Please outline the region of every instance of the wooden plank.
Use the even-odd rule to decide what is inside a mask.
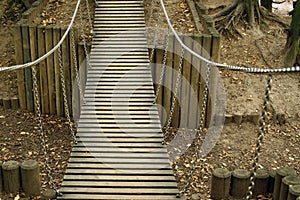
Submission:
[[[173,52],[174,44],[174,36],[170,36],[169,41],[169,45],[167,57],[166,66],[168,66],[165,73],[164,86],[165,86],[164,91],[163,103],[165,110],[166,114],[166,118],[162,121],[167,122],[168,119],[170,115],[170,111],[172,99],[172,78],[173,60],[174,56]]]
[[[62,186],[71,187],[75,187],[79,185],[83,187],[91,187],[95,186],[100,187],[129,187],[133,188],[135,187],[139,188],[143,187],[144,188],[151,187],[156,188],[154,187],[165,188],[170,188],[177,187],[176,183],[172,182],[153,182],[155,181],[147,182],[131,182],[129,185],[127,181],[110,182],[90,181],[64,181],[62,185]],[[106,172],[106,170],[103,171]]]
[[[55,89],[55,80],[54,63],[54,59],[53,54],[50,54],[46,60],[47,66],[47,74],[49,98],[49,111],[51,115],[57,114],[56,113],[56,108]],[[53,28],[52,26],[49,26],[45,27],[45,44],[46,52],[49,52],[53,47]]]
[[[165,159],[151,158],[142,159],[144,158],[134,158],[136,159],[128,158],[102,158],[93,157],[87,158],[79,157],[81,158],[74,157],[76,158],[72,157],[69,160],[69,162],[76,163],[83,163],[81,162],[88,163],[93,163],[97,162],[108,163],[113,163],[134,164],[132,165],[143,163],[141,164],[156,163],[169,164],[169,160]]]
[[[33,89],[32,72],[30,67],[29,67],[25,68],[24,76],[25,78],[25,84],[26,96],[27,110],[28,110],[32,112],[34,111]],[[22,30],[23,56],[23,62],[26,63],[30,62],[31,61],[30,48],[30,42],[29,29],[28,25],[22,24]]]
[[[63,116],[64,111],[63,106],[63,100],[61,87],[60,72],[59,55],[58,51],[55,51],[53,55],[54,57],[54,67],[53,65],[54,70],[55,88],[55,94],[56,106],[55,104],[56,110],[56,114],[59,116]],[[61,34],[60,32],[60,28],[56,27],[53,27],[53,46],[57,46],[55,45],[59,42]]]
[[[147,200],[171,200],[178,200],[178,198],[176,198],[176,194],[168,195],[157,195],[153,194],[149,195],[128,195],[120,194],[122,195],[117,195],[105,194],[107,195],[101,194],[80,194],[80,199],[83,200],[83,199],[88,200],[126,200],[130,199],[131,200],[142,200],[140,199]],[[64,193],[64,196],[62,197],[57,197],[60,199],[64,199],[77,200],[79,199],[78,194],[68,193]]]
[[[31,60],[33,61],[37,59],[38,58],[37,45],[38,44],[37,39],[37,29],[35,25],[30,25],[29,28],[30,44],[30,48]],[[38,95],[39,100],[39,102],[41,97],[40,92],[40,81],[38,76],[37,78],[37,83],[39,88],[38,89],[38,94],[35,95],[37,95]],[[40,71],[38,67],[34,66],[36,70],[37,73],[35,74],[39,75]],[[34,104],[35,111],[37,111],[36,105]],[[35,94],[33,92],[34,96]]]
[[[202,56],[209,57],[210,60],[211,58],[211,48],[212,40],[211,35],[207,35],[205,34],[203,38],[203,47],[205,51],[206,52],[201,54],[204,55]],[[206,110],[204,122],[206,124],[204,124],[207,128],[209,125],[210,121],[209,119],[211,118],[212,112],[210,93],[212,91],[209,91],[208,98],[207,97],[207,102],[203,102],[202,100],[201,104],[204,103],[206,103]],[[206,75],[207,67],[207,63],[201,62],[202,67],[206,68],[205,69],[205,73]],[[202,88],[206,87],[205,86],[205,82],[206,76],[205,74],[205,78],[203,83],[201,83]],[[199,98],[203,99],[204,94],[199,94]]]
[[[162,151],[165,149],[159,148],[123,148],[109,148],[85,147],[74,147],[73,150],[75,152],[87,152],[85,151],[92,152],[119,152],[121,151],[139,153],[158,152]],[[121,165],[117,167],[122,167],[126,168],[131,166],[120,164]],[[132,168],[137,168],[137,166],[132,166]],[[143,167],[147,168],[147,165],[143,166]],[[152,163],[153,165],[155,164],[153,163]]]
[[[77,112],[72,114],[76,115],[75,114],[78,116],[80,115],[80,92],[78,86],[82,83],[77,83],[76,77],[76,73],[75,69],[76,67],[78,71],[79,69],[78,63],[77,48],[78,29],[73,27],[73,28],[74,42],[73,40],[71,34],[73,33],[69,33],[70,37],[69,36],[70,52],[70,71],[71,73],[70,82],[72,90],[72,104],[73,112]]]
[[[177,189],[169,188],[123,188],[120,190],[116,190],[116,188],[99,188],[101,187],[96,188],[92,188],[86,187],[88,188],[80,187],[73,187],[71,188],[64,188],[60,191],[62,192],[75,193],[87,193],[114,194],[140,194],[173,194],[177,192]],[[127,183],[130,184],[130,182]]]
[[[144,139],[151,142],[158,142],[161,138],[162,137],[161,134],[153,134],[152,132],[152,135],[146,134],[141,134],[139,135],[135,134],[121,133],[123,132],[113,133],[101,133],[100,131],[97,133],[90,133],[86,132],[84,133],[80,133],[80,136],[78,136],[78,140],[81,141],[83,141],[91,139],[95,139],[100,140],[98,139],[103,139],[114,142],[120,142],[122,139],[125,143],[129,141],[130,141],[131,138],[141,138],[136,141],[139,141],[143,139]],[[137,136],[139,137],[136,137]]]
[[[188,127],[191,128],[198,128],[197,125],[198,125],[199,107],[199,98],[198,100],[199,94],[199,87],[198,87],[200,82],[199,82],[201,77],[200,73],[201,71],[200,64],[200,60],[194,56],[192,56],[192,61],[191,80],[191,92],[194,93],[197,99],[197,104],[194,109],[190,109],[189,114],[189,120]],[[198,53],[201,53],[201,48],[202,48],[201,44],[201,39],[202,35],[193,35],[193,50]],[[190,98],[189,103],[189,105],[193,105],[193,100],[194,99]]]
[[[113,181],[174,181],[174,177],[173,175],[165,176],[158,176],[140,175],[118,175],[114,176],[106,175],[67,175],[69,174],[65,175],[65,180],[87,180],[94,180]]]
[[[131,134],[120,132],[122,131],[109,133],[104,133],[100,131],[97,133],[98,132],[90,133],[88,132],[80,133],[80,138],[88,138],[86,137],[95,138],[100,137],[115,138],[119,137],[121,138],[128,137],[132,137],[149,138],[159,138],[161,141],[162,137],[161,133],[157,134],[151,133],[145,133],[145,132],[141,134],[142,133],[129,133]]]
[[[85,135],[80,135],[80,137],[78,140],[81,142],[99,142],[99,144],[107,142],[118,143],[130,143],[128,142],[137,143],[161,143],[161,138],[157,138],[141,137],[130,137],[124,138],[126,137],[120,138],[108,138],[103,135],[101,135],[105,137],[88,137]]]
[[[168,165],[163,164],[159,163],[143,164],[138,164],[132,165],[133,164],[114,163],[115,164],[102,163],[98,162],[100,163],[68,163],[68,168],[77,169],[101,169],[101,168],[105,169],[109,168],[111,169],[112,165],[114,168],[112,169],[124,170],[122,169],[135,170],[155,170],[170,169],[170,166]],[[120,152],[119,150],[118,152]]]
[[[80,123],[78,126],[78,128],[101,128],[123,128],[141,128],[139,129],[146,128],[155,128],[160,129],[160,124],[120,124],[122,123],[112,124],[97,123],[93,124],[94,123],[88,124],[84,124]]]
[[[161,120],[161,124],[165,123],[163,121],[164,117],[165,118],[164,114],[163,103],[163,99],[164,89],[163,82],[159,83],[160,81],[161,76],[162,74],[164,79],[164,72],[162,72],[162,68],[163,68],[162,64],[164,52],[163,50],[158,48],[157,50],[156,48],[156,55],[155,53],[156,59],[155,57],[156,63],[156,75],[155,73],[156,79],[156,84],[157,86],[155,90],[155,95],[157,96],[156,101],[156,103],[158,106],[159,111],[158,112]],[[158,94],[157,87],[160,87],[160,90]],[[161,84],[160,86],[158,85]]]
[[[49,100],[49,95],[47,69],[47,65],[45,60],[44,60],[39,63],[40,75],[41,93],[41,110],[43,114],[48,114],[50,113]],[[44,55],[46,53],[45,48],[45,40],[44,27],[42,26],[38,26],[37,32],[38,40],[38,56],[40,57]]]
[[[189,99],[191,98],[195,98],[195,97],[190,95],[191,85],[191,73],[192,67],[191,63],[192,59],[192,55],[188,52],[185,52],[183,66],[183,78],[181,82],[182,87],[181,88],[181,99],[180,103],[181,107],[181,118],[180,127],[189,128],[188,126],[189,118]],[[184,37],[184,42],[186,45],[192,49],[193,47],[192,35],[188,35]],[[190,108],[193,109],[195,108]]]
[[[129,153],[125,152],[111,153],[99,153],[81,152],[72,152],[71,155],[71,157],[87,157],[106,158],[123,158],[125,157],[133,159],[138,158],[142,158],[140,157],[147,158],[161,158],[168,159],[168,156],[164,153],[161,152],[155,153],[150,152],[146,154],[142,153]],[[71,173],[71,172],[67,170],[67,172]],[[88,173],[88,170],[87,171]]]
[[[65,82],[66,94],[65,93],[67,99],[68,107],[70,115],[72,115],[71,98],[72,100],[71,94],[72,96],[71,76],[71,63],[70,50],[69,37],[68,35],[62,44],[61,48],[62,52],[63,67],[64,75]],[[66,29],[67,28],[62,28],[61,31],[61,35],[63,35],[65,33]]]
[[[87,76],[87,70],[88,72],[86,61],[85,59],[84,48],[83,44],[78,43],[78,57],[79,73],[81,83],[81,87],[83,92],[85,91]],[[83,99],[80,99],[80,112],[81,110],[81,105],[83,105]]]
[[[15,48],[16,60],[16,64],[22,64],[23,62],[23,49],[22,36],[21,21],[14,26],[14,30],[13,32],[14,36]],[[25,82],[24,75],[24,69],[21,69],[17,70],[17,75],[18,93],[20,103],[20,107],[23,109],[25,109],[27,108],[26,97]]]
[[[81,123],[92,124],[99,123],[104,124],[116,124],[114,123],[123,124],[136,124],[136,125],[149,123],[154,124],[159,124],[160,126],[160,120],[159,122],[157,117],[155,120],[151,118],[151,120],[149,117],[144,119],[127,119],[115,117],[112,119],[102,118],[97,118],[95,117],[94,119],[86,118],[80,118],[79,122]]]
[[[183,48],[180,43],[176,40],[174,44],[174,61],[173,81],[173,98],[176,92],[177,92],[174,109],[172,121],[172,127],[178,128],[180,124],[180,119],[181,107],[180,103],[181,95],[181,86],[182,88],[181,82],[177,83],[179,84],[177,90],[178,91],[175,91],[177,82],[178,75],[179,76],[182,78],[182,74],[183,70],[182,68],[181,73],[179,70],[180,67],[184,68],[183,67],[183,60],[182,60],[181,56]],[[181,40],[183,40],[183,36],[180,36]],[[179,65],[182,63],[182,65],[182,66]]]

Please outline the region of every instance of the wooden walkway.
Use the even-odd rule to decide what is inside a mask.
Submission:
[[[151,72],[149,65],[147,45],[145,35],[145,23],[143,1],[139,0],[126,1],[122,0],[99,0],[95,15],[94,30],[96,34],[91,51],[91,62],[92,68],[88,71],[87,83],[84,96],[86,101],[82,108],[78,130],[78,144],[73,148],[62,186],[60,190],[64,195],[58,199],[101,199],[105,200],[112,199],[139,199],[143,200],[176,199],[177,187],[170,165],[166,149],[161,143],[162,139],[161,127],[156,105],[153,104],[154,96]]]

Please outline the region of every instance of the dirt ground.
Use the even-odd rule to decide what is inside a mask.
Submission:
[[[225,167],[231,170],[238,168],[250,169],[258,126],[250,123],[235,124],[231,123],[226,125],[216,145],[206,157],[194,159],[193,155],[196,151],[195,146],[191,146],[190,150],[182,157],[174,162],[173,166],[179,189],[184,189],[187,181],[192,182],[187,188],[186,194],[191,197],[194,193],[194,199],[209,199],[210,178],[213,169],[217,167]],[[271,94],[271,109],[268,115],[284,114],[286,121],[285,125],[271,119],[268,124],[260,159],[260,165],[268,170],[283,166],[295,168],[300,175],[300,157],[299,153],[300,131],[299,115],[300,103],[300,81],[299,74],[292,75],[273,75],[273,88]],[[269,22],[269,26],[261,29],[246,30],[240,27],[244,38],[232,39],[222,38],[220,62],[234,65],[264,68],[278,68],[283,67],[284,47],[286,36],[285,32],[277,23]],[[40,160],[42,170],[43,166],[41,148],[37,131],[36,116],[22,111],[5,111],[0,108],[0,160],[16,159],[20,162],[28,158]],[[266,75],[253,75],[223,70],[220,72],[226,89],[227,99],[227,114],[240,114],[247,115],[253,113],[261,113],[264,92],[266,85]],[[60,118],[44,116],[43,120],[51,151],[49,159],[54,170],[54,177],[58,185],[61,183],[71,144],[71,137],[65,120]],[[190,14],[185,2],[178,0],[168,1],[166,3],[175,28],[181,32],[194,32],[195,30]],[[14,65],[14,52],[11,25],[15,22],[1,16],[0,40],[5,42],[0,42],[0,66]],[[0,96],[16,96],[14,73],[2,73],[0,77]],[[213,11],[230,4],[233,0],[202,0],[212,13]],[[51,10],[51,4],[42,18],[36,20],[39,24],[52,17]],[[0,17],[4,10],[6,1],[0,1]],[[66,16],[60,19],[57,14],[56,23],[66,23],[60,21],[68,21]],[[146,0],[145,5],[149,11],[150,0]],[[191,160],[195,162],[195,170],[192,170]],[[1,198],[5,199],[12,199],[8,195]],[[64,12],[65,7],[61,6],[60,12]],[[47,180],[44,171],[42,180]]]

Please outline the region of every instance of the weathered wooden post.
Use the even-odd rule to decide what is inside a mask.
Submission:
[[[273,194],[272,196],[274,200],[279,200],[280,194],[280,189],[282,181],[283,178],[290,175],[296,175],[296,173],[294,169],[287,167],[282,167],[276,170],[276,172],[274,186]]]
[[[239,199],[244,198],[247,194],[248,189],[250,182],[250,172],[244,169],[237,169],[232,172],[231,188],[231,194],[234,198],[238,198]]]
[[[274,189],[274,185],[275,181],[276,171],[274,170],[270,170],[269,173],[268,189],[269,194],[270,193],[273,193]]]
[[[212,199],[227,199],[229,196],[230,187],[231,179],[231,173],[228,169],[218,168],[213,171],[211,186],[211,195]]]
[[[269,174],[267,170],[262,169],[258,169],[254,178],[255,185],[253,191],[254,196],[267,194],[268,192],[268,188]]]
[[[20,180],[19,163],[16,161],[6,161],[8,162],[4,162],[2,166],[3,178],[3,183],[4,191],[8,193],[12,193],[15,194],[19,192],[20,186]]]
[[[40,169],[37,161],[31,160],[25,160],[21,165],[21,172],[22,186],[23,190],[27,196],[36,196],[40,195],[41,188],[40,173]]]
[[[294,176],[287,176],[283,178],[282,181],[281,185],[280,190],[279,200],[286,200],[288,195],[289,187],[289,186],[294,185],[300,185],[300,177]]]
[[[300,185],[294,185],[289,187],[289,191],[287,200],[300,200]]]
[[[14,109],[18,109],[19,107],[19,99],[17,97],[13,97],[11,100],[11,108]]]
[[[11,107],[11,103],[10,99],[6,98],[3,98],[3,108],[6,109],[10,109]]]
[[[3,163],[4,162],[0,161],[0,193],[1,195],[3,191],[3,187],[2,180],[3,180],[2,175],[2,167]]]

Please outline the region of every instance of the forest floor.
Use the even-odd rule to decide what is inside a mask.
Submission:
[[[178,182],[179,189],[183,189],[187,179],[191,181],[186,193],[189,197],[193,194],[194,199],[209,199],[209,190],[212,170],[218,167],[225,167],[231,170],[238,168],[244,168],[249,169],[252,164],[253,153],[258,126],[252,123],[246,122],[240,124],[232,123],[226,124],[217,143],[207,156],[195,160],[195,170],[192,170],[191,159],[195,150],[194,146],[182,157],[173,163],[175,175]],[[260,165],[268,170],[283,166],[293,167],[300,175],[300,157],[299,153],[300,147],[300,112],[300,81],[299,74],[273,75],[273,88],[271,92],[271,109],[269,113],[270,119],[273,115],[282,114],[286,120],[269,120],[260,159]],[[243,38],[227,39],[222,36],[220,62],[234,65],[264,68],[283,68],[284,49],[286,38],[286,31],[274,22],[268,22],[268,26],[246,30],[241,25],[240,30],[243,34]],[[43,189],[47,184],[47,177],[44,171],[44,160],[37,129],[36,115],[23,111],[4,110],[0,107],[0,160],[6,161],[14,159],[21,162],[27,159],[38,159],[42,170]],[[226,90],[227,105],[226,114],[231,115],[245,115],[261,113],[265,87],[266,87],[266,75],[255,75],[225,70],[219,71]],[[53,176],[58,187],[61,183],[72,144],[68,128],[68,124],[65,119],[52,116],[43,116],[43,122],[48,150],[48,160],[53,171]],[[14,48],[11,25],[15,23],[18,17],[10,19],[5,11],[7,0],[0,2],[0,41],[0,67],[15,64]],[[167,7],[175,28],[183,33],[196,31],[186,3],[180,0],[166,0]],[[11,97],[17,95],[16,84],[16,76],[14,72],[0,73],[0,97]],[[209,8],[211,13],[231,3],[233,0],[203,0],[204,4]],[[69,17],[58,18],[63,14],[51,13],[50,5],[43,16],[35,22],[41,23],[48,18],[53,17],[57,18],[55,23],[67,23]],[[64,1],[52,0],[52,3],[59,2],[60,7],[59,11],[71,15],[72,7],[65,8]],[[23,10],[21,6],[15,5],[15,15]],[[15,199],[9,195],[2,195],[1,199]],[[145,8],[149,9],[149,0],[145,0]],[[72,0],[67,2],[76,2]]]

